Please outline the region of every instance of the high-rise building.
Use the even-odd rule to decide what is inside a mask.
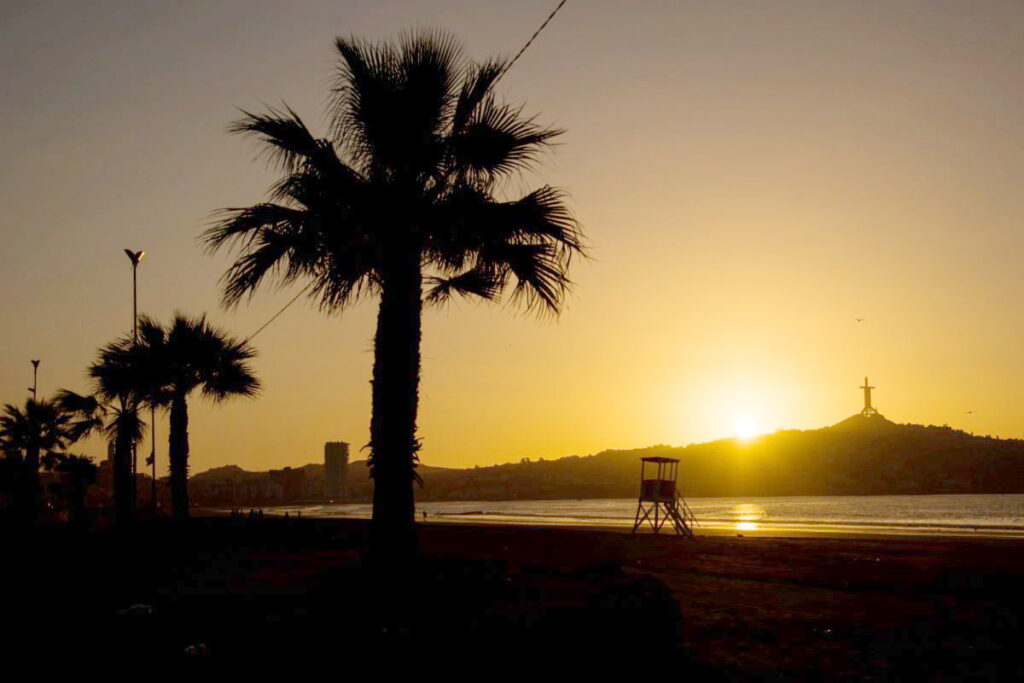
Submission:
[[[324,496],[329,499],[340,499],[345,497],[347,493],[347,472],[349,453],[349,446],[347,442],[337,441],[339,442],[326,442],[324,449]]]

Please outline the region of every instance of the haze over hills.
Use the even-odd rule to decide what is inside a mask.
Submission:
[[[977,436],[947,427],[895,423],[880,415],[868,416],[858,414],[831,426],[815,430],[786,430],[745,440],[732,438],[681,447],[659,445],[633,450],[609,450],[588,456],[577,456],[464,469],[451,469],[422,466],[419,471],[425,485],[417,490],[418,500],[473,500],[589,498],[631,498],[637,493],[640,457],[655,456],[679,458],[679,485],[685,496],[871,495],[875,494],[1024,493],[1024,441]],[[322,496],[323,465],[313,464],[289,471],[301,481],[301,496],[294,488],[290,497],[274,487],[269,472],[247,472],[236,466],[220,468],[195,475],[190,481],[197,503],[209,505],[234,503],[263,505]],[[349,501],[369,501],[372,483],[365,477],[365,461],[349,464]]]

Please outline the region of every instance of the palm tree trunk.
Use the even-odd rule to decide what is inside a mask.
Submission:
[[[171,402],[170,415],[169,444],[170,476],[171,498],[174,519],[189,519],[189,499],[187,486],[189,449],[188,430],[188,411],[186,397],[182,395],[175,395]]]
[[[415,457],[419,447],[416,435],[420,356],[422,297],[421,293],[422,275],[418,248],[395,249],[385,257],[376,334],[372,389],[371,441],[374,485],[371,531],[371,555],[374,563],[389,572],[400,571],[413,559],[416,549],[414,520],[415,508],[413,489]]]
[[[132,452],[132,437],[128,427],[122,424],[117,430],[115,435],[113,467],[114,504],[115,523],[119,526],[127,525],[132,521],[134,513],[134,505],[131,464]]]

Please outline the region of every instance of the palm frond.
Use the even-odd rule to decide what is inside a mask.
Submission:
[[[318,302],[320,310],[326,313],[336,313],[353,304],[364,296],[379,292],[379,278],[376,271],[379,258],[374,249],[365,247],[351,249],[338,253],[332,253],[324,268],[317,276],[310,291],[310,298]]]
[[[404,104],[406,123],[410,128],[410,133],[424,140],[439,138],[448,126],[454,110],[460,78],[464,70],[461,45],[452,34],[436,29],[427,29],[407,32],[399,40],[399,51],[401,55],[399,66],[403,79],[401,94]],[[439,146],[433,153],[440,152]],[[431,161],[437,162],[436,155]]]
[[[352,39],[337,39],[336,46],[340,57],[339,70],[334,90],[335,100],[333,111],[335,137],[354,157],[363,161],[367,168],[366,175],[409,182],[432,177],[445,152],[441,136],[449,123],[456,96],[458,76],[461,71],[461,48],[453,36],[437,31],[419,31],[404,34],[395,46],[385,45],[374,46]]]
[[[254,374],[250,364],[240,361],[230,361],[225,358],[203,384],[203,395],[216,401],[220,402],[232,397],[254,397],[258,395],[261,388],[261,384]]]
[[[58,391],[55,402],[69,417],[68,426],[68,436],[71,443],[75,442],[92,434],[102,431],[104,419],[107,413],[105,406],[94,396],[81,394],[65,389]]]
[[[138,344],[143,346],[152,347],[161,347],[165,339],[166,333],[161,324],[151,317],[145,314],[140,314],[138,318]]]
[[[585,254],[580,228],[564,200],[564,194],[559,190],[546,186],[532,192],[517,201],[497,202],[487,193],[471,185],[463,185],[432,209],[429,221],[431,239],[428,244],[431,261],[446,272],[461,271],[467,256],[491,245],[514,243],[551,244],[568,256]]]
[[[483,263],[506,270],[514,276],[516,281],[510,301],[514,304],[521,304],[528,310],[541,314],[557,314],[571,285],[566,273],[566,254],[550,244],[503,244],[489,247],[480,254]]]
[[[553,138],[563,133],[560,129],[544,128],[537,124],[534,117],[526,118],[522,117],[522,109],[499,103],[489,94],[474,110],[468,121],[458,132],[454,132],[450,140],[457,169],[490,181],[514,171],[525,169],[535,162],[540,154]]]
[[[300,228],[286,230],[262,229],[221,278],[223,306],[232,308],[246,298],[251,298],[268,276],[273,278],[277,288],[288,286],[302,275],[315,273],[318,265],[320,252],[316,243],[316,236]]]
[[[261,230],[300,226],[306,215],[304,211],[272,203],[262,203],[246,208],[228,208],[217,212],[214,223],[200,235],[200,239],[205,245],[208,251],[212,253],[227,245],[237,242],[242,249],[256,240]]]
[[[335,46],[340,58],[334,85],[332,89],[333,101],[331,109],[332,136],[361,167],[362,174],[371,178],[378,175],[378,155],[374,144],[386,134],[384,122],[390,117],[391,95],[398,86],[399,75],[397,51],[388,44],[375,45],[353,37],[348,39],[338,37]]]
[[[112,341],[99,350],[97,359],[88,367],[87,374],[92,380],[94,393],[102,402],[109,404],[118,402],[128,405],[135,405],[144,400],[147,388],[146,379],[140,368],[143,361],[143,351],[132,338],[125,336]]]
[[[248,342],[236,339],[222,329],[210,324],[205,315],[191,316],[177,311],[167,329],[164,351],[167,392],[178,395],[186,395],[197,387],[202,387],[203,394],[218,401],[234,396],[253,396],[259,391],[260,383],[256,378],[249,363],[256,355],[256,350]]]
[[[112,410],[112,417],[102,430],[110,442],[115,442],[119,439],[124,439],[134,446],[138,445],[142,442],[147,426],[141,417],[138,408],[138,404],[125,403]]]
[[[494,84],[508,66],[508,61],[504,59],[493,59],[480,64],[476,63],[470,64],[467,68],[452,117],[451,134],[456,136],[462,133],[479,105],[483,101]]]
[[[425,299],[428,304],[443,305],[449,302],[454,295],[459,295],[467,297],[477,297],[491,301],[497,300],[500,296],[504,282],[499,271],[493,268],[476,267],[454,276],[447,278],[432,276],[427,278],[429,285]]]
[[[320,154],[323,150],[324,141],[319,140],[312,134],[299,116],[290,108],[286,106],[282,109],[270,108],[266,114],[257,114],[242,109],[243,117],[231,123],[228,127],[228,132],[256,137],[263,145],[266,154],[271,161],[288,170],[294,170],[301,163]]]
[[[561,190],[548,186],[544,186],[509,204],[505,218],[508,226],[513,226],[516,233],[530,240],[542,239],[556,244],[559,248],[567,251],[569,256],[575,254],[584,255],[586,251],[580,226],[566,202],[566,194]]]

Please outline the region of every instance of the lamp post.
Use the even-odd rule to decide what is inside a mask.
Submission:
[[[139,263],[145,255],[145,251],[141,250],[134,252],[129,249],[123,249],[130,260],[132,265],[133,304],[132,325],[132,334],[133,344],[137,344],[138,323],[137,302],[137,268]],[[133,502],[137,500],[136,487],[137,461],[137,447],[133,445],[132,451],[131,478],[131,498]]]
[[[33,368],[33,385],[30,389],[32,393],[33,398],[33,402],[37,402],[37,389],[38,369],[40,362],[37,358],[31,361]]]
[[[155,404],[151,403],[151,454],[149,459],[151,467],[151,502],[155,516],[157,508],[157,482],[156,461],[155,442],[156,438],[155,431]]]
[[[133,342],[137,342],[137,267],[139,263],[145,255],[145,251],[141,251],[134,252],[128,249],[124,249],[132,264],[133,296],[133,315],[132,320]]]

